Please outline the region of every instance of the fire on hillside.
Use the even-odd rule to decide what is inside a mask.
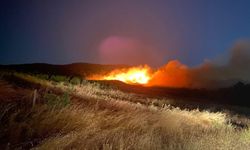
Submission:
[[[148,84],[149,81],[152,77],[152,69],[147,65],[143,65],[145,66],[140,66],[128,68],[118,69],[114,70],[111,72],[105,75],[95,75],[91,77],[89,77],[89,79],[98,80],[117,80],[130,84],[140,84],[144,85]]]
[[[186,77],[188,72],[188,68],[176,60],[174,60],[169,62],[164,66],[158,69],[157,70],[153,69],[147,65],[135,66],[134,67],[118,69],[114,70],[107,74],[101,75],[95,75],[88,77],[88,79],[93,80],[118,80],[124,82],[128,84],[139,84],[145,86],[168,86],[177,87],[186,86],[189,79]]]

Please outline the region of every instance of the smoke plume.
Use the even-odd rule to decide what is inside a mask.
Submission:
[[[213,61],[205,62],[197,67],[190,68],[177,60],[170,61],[164,66],[158,69],[154,74],[152,78],[147,85],[152,86],[167,86],[171,87],[206,88],[213,88],[224,87],[232,85],[239,81],[246,82],[250,81],[250,41],[238,41],[235,45],[231,50],[226,63],[222,65],[214,62]]]

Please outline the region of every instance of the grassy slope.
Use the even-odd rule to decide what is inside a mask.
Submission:
[[[199,106],[195,105],[195,107],[203,108],[206,101],[207,104],[215,104],[213,103],[225,105],[227,104],[231,105],[246,106],[250,107],[250,101],[245,99],[250,99],[250,84],[237,84],[231,87],[218,89],[192,89],[178,88],[156,87],[144,87],[124,84],[120,82],[112,81],[97,81],[103,84],[108,85],[115,86],[122,91],[127,92],[132,92],[139,93],[144,95],[156,97],[166,97],[182,100],[188,101],[193,104],[189,106],[185,106],[183,107],[193,108],[194,104],[202,103]],[[54,65],[48,64],[36,63],[34,64],[8,65],[0,65],[0,70],[16,71],[21,72],[32,74],[43,78],[47,78],[57,80],[70,80],[74,77],[81,79],[81,80],[89,76],[96,74],[104,74],[114,69],[130,67],[126,65],[106,65],[83,63],[78,63],[63,65]]]
[[[220,112],[214,113],[206,111],[192,110],[183,110],[167,105],[168,98],[164,100],[165,104],[161,105],[161,99],[151,97],[146,98],[136,94],[126,93],[95,83],[85,82],[81,85],[73,85],[62,83],[56,83],[40,79],[24,74],[14,74],[15,81],[11,82],[9,77],[7,83],[4,76],[0,82],[1,115],[0,138],[2,148],[22,148],[49,149],[152,149],[250,149],[250,130],[243,127],[250,125],[250,120],[246,117],[229,116],[228,114]],[[58,104],[50,104],[44,95],[53,94],[58,96],[58,102],[64,93],[70,93],[70,104],[62,107]],[[32,107],[32,96],[34,88],[38,90],[38,96],[36,105]],[[238,126],[228,123],[233,119],[238,122]],[[244,122],[242,128],[240,122]]]

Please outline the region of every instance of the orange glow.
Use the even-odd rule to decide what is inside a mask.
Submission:
[[[154,73],[151,79],[148,83],[147,86],[157,86],[176,87],[190,87],[191,83],[192,85],[192,80],[191,69],[181,63],[177,60],[174,60],[170,61],[164,66],[160,68],[155,72]]]
[[[161,67],[156,70],[154,70],[147,65],[128,68],[118,69],[114,70],[109,73],[105,75],[95,75],[91,77],[88,77],[88,79],[93,80],[118,80],[124,82],[128,84],[140,84],[146,86],[155,86],[176,87],[189,87],[193,85],[192,78],[193,80],[192,70],[178,61],[179,60],[173,60],[171,61],[170,61],[165,65]]]
[[[117,80],[130,84],[147,84],[151,78],[151,68],[149,66],[145,65],[145,66],[134,67],[126,69],[118,69],[113,71],[106,75],[102,76],[99,75],[91,77],[90,79],[99,80]]]

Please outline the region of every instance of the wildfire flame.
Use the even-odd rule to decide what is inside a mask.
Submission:
[[[165,65],[157,69],[153,69],[148,66],[149,65],[144,65],[127,68],[119,69],[114,70],[109,73],[104,75],[102,74],[98,74],[87,78],[87,79],[94,80],[118,80],[128,84],[140,84],[146,86],[157,86],[178,87],[189,87],[193,82],[191,69],[181,63],[177,60],[173,60],[171,61],[170,61]]]
[[[117,80],[130,84],[147,84],[151,78],[151,68],[149,66],[145,65],[143,66],[133,67],[126,69],[120,69],[114,70],[108,74],[103,76],[94,76],[89,79],[100,80]]]

